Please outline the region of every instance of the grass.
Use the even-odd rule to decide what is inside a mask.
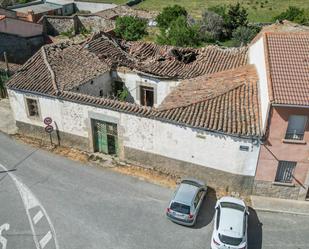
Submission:
[[[249,16],[249,20],[252,22],[268,22],[272,21],[273,17],[279,14],[284,11],[290,6],[295,6],[301,8],[309,9],[309,0],[144,0],[143,2],[135,6],[135,8],[147,10],[153,10],[160,11],[165,7],[171,5],[178,4],[184,6],[189,12],[192,16],[196,18],[200,18],[202,14],[202,11],[209,7],[217,5],[224,5],[234,4],[239,2],[248,10]],[[124,4],[128,0],[85,0],[88,1],[92,1],[106,3]]]

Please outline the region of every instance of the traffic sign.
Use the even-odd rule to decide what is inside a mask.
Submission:
[[[44,119],[44,124],[49,125],[52,123],[52,118],[48,117],[47,117],[45,118]]]
[[[49,125],[48,124],[45,128],[45,130],[47,133],[51,133],[53,130],[54,129],[53,126]]]

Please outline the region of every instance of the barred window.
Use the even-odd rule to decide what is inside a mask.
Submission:
[[[297,163],[296,162],[288,161],[279,161],[278,167],[275,180],[277,182],[288,183],[292,183],[293,176],[294,170],[296,166]]]
[[[32,117],[39,117],[39,114],[38,103],[36,99],[28,98],[26,100],[28,111],[29,116]]]
[[[307,116],[297,115],[291,115],[289,118],[287,131],[286,132],[285,139],[298,140],[302,140],[304,136],[304,132],[306,127],[307,121]]]

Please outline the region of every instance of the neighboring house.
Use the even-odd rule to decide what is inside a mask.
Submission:
[[[19,64],[23,63],[35,53],[45,42],[42,25],[18,19],[5,16],[0,16],[0,55],[2,56],[5,51],[8,57],[9,62],[17,63]]]
[[[297,25],[287,22],[283,24],[277,24],[263,29],[252,44],[250,50],[251,62],[258,64],[257,68],[260,76],[260,92],[263,127],[265,134],[262,144],[255,179],[254,193],[256,194],[274,197],[297,199],[303,200],[309,197],[308,191],[309,181],[309,73],[309,27]]]
[[[9,17],[16,18],[17,16],[16,12],[8,9],[2,8],[0,6],[0,15],[3,15]]]
[[[12,7],[9,8],[13,10],[17,13],[17,17],[31,22],[37,22],[42,16],[47,15],[63,15],[62,10],[63,6],[58,4],[51,3],[43,1],[34,1],[36,2],[32,2],[25,4],[16,5]]]
[[[63,43],[44,46],[29,60],[23,66],[8,83],[8,90],[11,104],[19,132],[43,139],[48,139],[43,121],[44,117],[52,117],[55,130],[52,135],[55,142],[64,145],[71,146],[91,152],[98,152],[116,155],[122,159],[163,170],[172,174],[197,177],[207,181],[212,187],[250,193],[252,189],[259,152],[260,126],[257,72],[254,65],[248,65],[247,48],[227,49],[211,46],[199,49],[181,48],[154,45],[149,43],[117,41],[107,36],[96,34],[83,45]],[[119,100],[119,93],[125,93],[125,101]]]

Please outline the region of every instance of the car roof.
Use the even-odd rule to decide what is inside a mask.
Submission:
[[[173,202],[177,202],[188,205],[191,205],[194,197],[199,189],[199,187],[189,184],[185,183],[181,183],[178,188],[174,197],[174,198]]]
[[[185,178],[181,180],[181,183],[185,183],[197,186],[198,187],[202,187],[207,185],[203,182],[203,181],[192,178]]]
[[[226,202],[232,203],[240,205],[244,207],[246,207],[246,206],[243,200],[238,199],[233,197],[227,196],[220,198],[221,199],[217,201],[219,202],[217,203]]]
[[[245,213],[246,212],[235,209],[226,207],[221,207],[220,211],[221,209],[220,219],[218,232],[221,234],[228,236],[237,238],[241,238],[243,237],[244,227],[244,217]]]

